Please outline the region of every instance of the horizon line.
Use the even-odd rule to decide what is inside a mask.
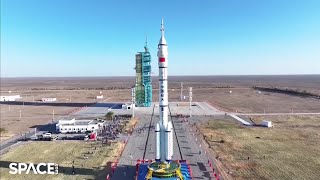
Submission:
[[[307,74],[238,74],[220,75],[169,75],[169,77],[179,77],[200,76],[297,76],[314,75],[320,75],[320,73],[318,74],[309,74],[305,73]],[[116,76],[12,76],[0,77],[0,79],[9,78],[86,78],[105,77],[137,77],[134,75],[129,75],[121,76],[123,75],[120,75]],[[154,75],[150,77],[159,77],[156,75]]]

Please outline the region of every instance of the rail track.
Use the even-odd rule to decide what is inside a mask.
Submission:
[[[145,159],[146,155],[149,142],[150,138],[150,135],[152,128],[151,128],[153,124],[154,116],[154,111],[155,107],[154,105],[153,110],[150,120],[148,130],[145,146],[144,148],[143,159]],[[175,121],[174,123],[173,119],[169,105],[168,107],[170,115],[171,122],[172,122],[174,134],[176,138],[177,143],[180,157],[180,161],[181,160],[185,159],[183,158],[183,154],[182,154],[180,145],[177,133],[176,132],[177,128],[176,130]]]
[[[154,104],[152,114],[150,120],[149,127],[148,128],[148,132],[145,145],[144,149],[143,158],[144,160],[146,155],[148,143],[151,129],[153,120],[154,114],[155,105]]]
[[[180,156],[180,160],[185,160],[183,158],[183,154],[182,154],[180,145],[178,137],[176,131],[177,130],[175,125],[175,121],[174,123],[171,112],[169,105],[168,107],[170,115],[170,118],[173,126],[174,132],[176,139],[177,143]]]

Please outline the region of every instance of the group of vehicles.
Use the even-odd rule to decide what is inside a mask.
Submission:
[[[95,133],[91,131],[86,131],[85,134],[72,134],[72,135],[69,133],[65,135],[61,135],[53,134],[50,132],[45,132],[39,135],[33,136],[30,137],[29,140],[46,141],[62,140],[83,140],[87,141],[91,139],[95,140],[96,138],[96,133]]]
[[[58,138],[57,134],[56,136],[51,135],[53,134],[49,132],[47,132],[40,135],[34,136],[32,136],[30,138],[31,140],[35,140],[46,141],[50,141],[57,140]]]

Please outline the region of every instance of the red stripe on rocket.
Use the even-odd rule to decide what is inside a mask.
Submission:
[[[159,62],[165,62],[165,58],[164,57],[160,57],[159,60]]]

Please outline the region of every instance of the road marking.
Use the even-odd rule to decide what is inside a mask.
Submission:
[[[200,108],[204,109],[198,102],[196,103]]]
[[[113,97],[110,97],[102,101],[105,102]]]
[[[117,105],[118,104],[115,104],[110,108],[107,110],[111,110],[113,107]]]
[[[252,124],[235,115],[229,115],[232,117],[237,120],[243,124],[248,126],[252,126]]]

